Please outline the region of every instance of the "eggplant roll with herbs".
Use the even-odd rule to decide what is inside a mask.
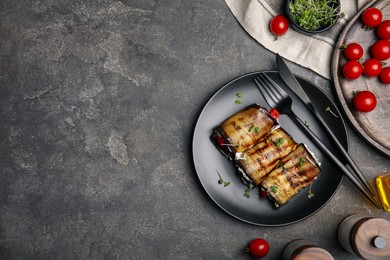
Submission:
[[[212,141],[223,154],[230,159],[235,159],[235,155],[246,150],[254,145],[276,125],[277,125],[277,121],[263,108],[256,104],[253,104],[238,112],[227,119],[219,126],[215,128],[211,138]]]
[[[236,154],[236,166],[241,176],[252,186],[257,186],[278,163],[283,158],[296,148],[298,144],[293,139],[285,130],[280,127],[271,130],[253,146],[245,151]]]
[[[266,190],[270,198],[275,201],[277,206],[285,204],[301,190],[311,184],[316,179],[320,172],[320,167],[319,163],[312,153],[308,150],[304,144],[300,144],[297,148],[280,161],[277,166],[273,169],[261,183],[262,189]]]

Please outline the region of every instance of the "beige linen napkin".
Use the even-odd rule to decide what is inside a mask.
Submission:
[[[275,53],[279,53],[283,57],[300,65],[308,68],[316,72],[326,78],[330,79],[331,56],[339,35],[346,24],[360,9],[370,2],[370,0],[341,0],[341,11],[346,15],[337,21],[336,25],[330,30],[324,33],[308,36],[297,32],[290,28],[285,35],[275,40],[275,36],[270,33],[269,28],[269,22],[274,15],[281,14],[285,14],[285,10],[286,0],[225,0],[232,13],[241,25],[252,37],[266,48]]]

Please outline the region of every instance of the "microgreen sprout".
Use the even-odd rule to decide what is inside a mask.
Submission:
[[[236,143],[238,144],[219,144],[222,146],[238,147],[240,146],[240,142]]]
[[[325,111],[328,112],[330,112],[334,117],[339,118],[331,109],[330,107],[326,107]]]
[[[278,138],[275,142],[274,140],[274,144],[279,147],[284,143],[284,138]]]
[[[308,193],[307,196],[310,200],[312,198],[316,195],[312,192],[312,182],[309,187]]]
[[[246,188],[243,194],[244,197],[249,198],[250,198],[250,193],[249,195],[250,190],[249,186],[248,188]]]
[[[243,94],[241,92],[237,92],[235,96],[236,96],[236,100],[233,102],[236,104],[242,104]]]
[[[277,186],[271,186],[270,190],[271,188],[271,192],[276,193],[278,192],[278,188],[280,187]]]
[[[248,132],[252,132],[259,133],[260,132],[260,128],[256,126],[252,125],[248,130]]]
[[[228,182],[224,181],[219,172],[218,171],[217,169],[216,171],[219,177],[218,184],[223,184],[225,188],[226,187],[231,184],[229,183],[231,182]]]
[[[307,196],[310,200],[312,198],[316,195],[312,192],[312,186],[313,182],[311,182],[309,186],[309,188]],[[313,179],[315,180],[318,178],[316,177]]]
[[[310,128],[310,122],[307,120],[306,119],[304,123],[307,128]]]
[[[301,168],[306,161],[306,158],[302,157],[300,157],[299,164],[299,165]]]

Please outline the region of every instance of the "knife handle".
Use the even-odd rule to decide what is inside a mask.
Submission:
[[[326,130],[328,134],[331,138],[333,142],[346,160],[349,165],[356,174],[359,179],[359,180],[372,195],[376,195],[375,194],[372,188],[369,184],[367,180],[356,164],[342,145],[329,127],[325,122],[317,110],[313,109],[315,108],[313,107],[312,111],[314,115],[321,124],[324,129]]]
[[[289,114],[292,119],[302,128],[325,154],[339,167],[339,169],[343,171],[344,175],[348,177],[348,178],[365,196],[368,200],[369,199],[379,210],[381,207],[371,194],[368,192],[366,187],[357,179],[354,176],[339,159],[335,156],[319,138],[314,134],[296,114],[292,112],[292,113]]]

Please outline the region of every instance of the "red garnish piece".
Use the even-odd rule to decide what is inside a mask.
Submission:
[[[260,191],[260,196],[265,198],[266,197],[268,196],[267,191],[262,189]]]
[[[272,108],[269,112],[269,113],[274,119],[278,120],[280,118],[280,114],[278,110],[276,108]]]
[[[216,140],[218,144],[218,145],[222,146],[224,143],[224,141],[221,135],[217,134],[216,139]]]

